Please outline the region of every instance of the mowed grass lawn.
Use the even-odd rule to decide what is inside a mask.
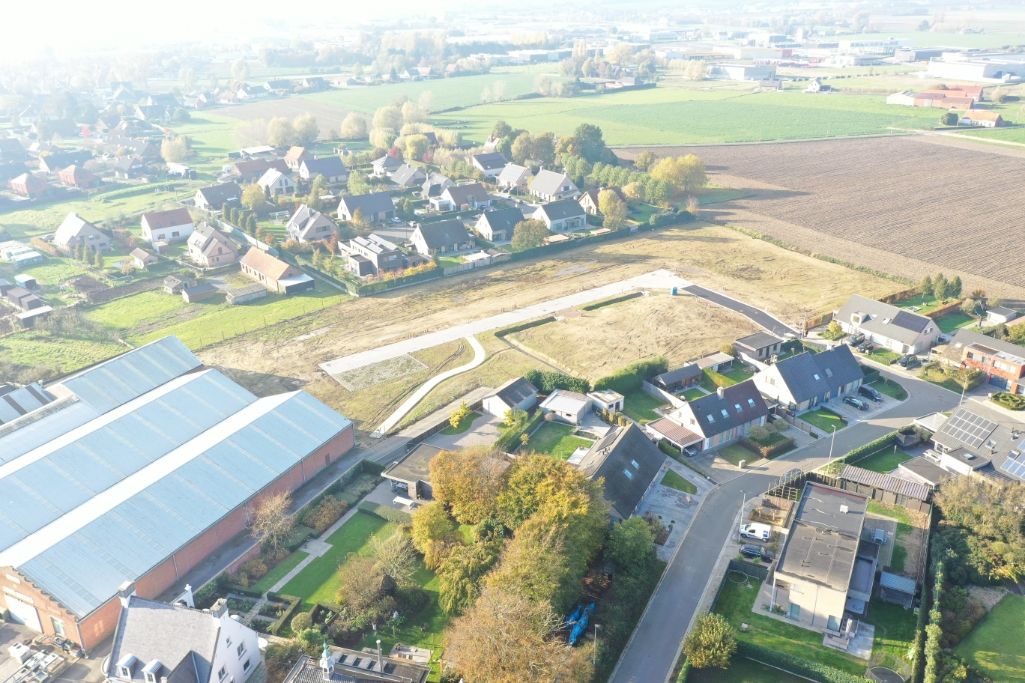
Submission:
[[[627,416],[636,421],[643,424],[659,419],[662,416],[655,410],[667,404],[662,401],[639,390],[624,396],[624,412]]]
[[[823,646],[821,633],[805,629],[762,615],[753,613],[752,609],[757,596],[759,583],[736,572],[729,572],[712,610],[724,616],[737,629],[737,639],[756,644],[774,651],[781,652],[806,660],[816,661],[858,675],[864,674],[864,663],[855,658]],[[749,624],[747,632],[739,631],[741,624]]]
[[[281,579],[290,571],[298,565],[303,559],[307,557],[307,553],[303,551],[295,551],[287,556],[258,581],[252,585],[251,590],[263,593],[268,591]]]
[[[962,328],[970,327],[977,324],[977,319],[960,311],[953,311],[934,320],[941,331],[948,334]]]
[[[843,428],[847,424],[843,417],[827,408],[821,407],[811,411],[807,412],[800,415],[800,419],[823,431],[829,433]]]
[[[326,540],[333,547],[324,555],[314,560],[301,572],[290,580],[282,589],[282,593],[302,598],[306,606],[311,607],[314,603],[337,604],[336,593],[340,583],[338,572],[339,567],[350,554],[369,554],[371,540],[376,536],[386,538],[396,531],[398,525],[368,513],[359,511]]]
[[[875,599],[870,602],[867,622],[875,626],[871,665],[882,665],[897,671],[906,676],[910,673],[910,663],[906,658],[915,635],[916,617],[912,610],[906,610],[901,607]]]
[[[783,672],[779,669],[738,656],[731,661],[729,669],[725,670],[715,669],[692,669],[686,678],[687,683],[805,683],[806,679],[791,675]]]
[[[528,452],[543,453],[562,460],[567,460],[577,448],[590,446],[594,441],[573,435],[574,427],[570,425],[554,422],[545,422],[531,435],[524,450]]]
[[[687,493],[696,493],[697,489],[694,484],[673,470],[667,470],[661,481],[662,485]]]
[[[1025,600],[1023,596],[1007,594],[956,648],[955,652],[997,682],[1025,681]]]
[[[888,445],[887,447],[853,464],[858,467],[881,473],[888,473],[895,469],[901,463],[911,459],[912,456],[897,448]]]

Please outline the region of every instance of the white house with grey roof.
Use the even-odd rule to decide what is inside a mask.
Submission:
[[[1025,421],[1012,413],[987,404],[979,399],[972,399],[959,406],[932,436],[933,448],[926,452],[925,457],[934,462],[941,468],[954,474],[995,476],[1025,483]]]
[[[804,352],[768,366],[754,375],[753,381],[760,392],[795,414],[811,409],[821,404],[856,391],[862,385],[863,371],[847,345],[840,345],[832,349],[818,353]]]
[[[426,179],[426,175],[421,167],[404,163],[388,175],[391,181],[403,188],[407,188],[421,185]]]
[[[530,193],[543,202],[550,202],[562,199],[572,198],[580,191],[568,175],[545,169],[541,169],[538,173],[530,182],[529,187]]]
[[[505,207],[484,211],[474,226],[474,230],[485,239],[492,242],[506,242],[511,240],[516,225],[525,219],[521,211],[518,207]]]
[[[219,600],[207,611],[145,599],[132,595],[121,595],[122,606],[110,654],[106,662],[105,672],[108,681],[119,683],[170,683],[174,682],[205,683],[243,683],[258,670],[263,661],[256,632],[230,616],[224,599]]]
[[[666,457],[639,427],[631,423],[626,427],[614,427],[602,438],[594,443],[576,465],[589,479],[603,478],[604,482],[604,495],[610,504],[611,511],[616,518],[625,519],[631,516],[649,489],[656,485]]]
[[[495,417],[502,418],[511,410],[531,411],[538,404],[538,391],[528,380],[519,377],[510,380],[499,387],[491,394],[484,397],[482,405],[484,410]]]
[[[257,181],[256,183],[268,196],[273,197],[284,195],[290,195],[294,194],[296,190],[296,186],[291,174],[283,172],[275,168],[269,168],[264,173]]]
[[[418,224],[411,238],[411,242],[419,253],[426,257],[431,257],[468,251],[474,248],[475,242],[460,219],[447,220]]]
[[[290,218],[286,226],[286,230],[289,238],[301,243],[324,240],[337,235],[337,227],[331,219],[322,213],[305,204],[301,204]]]
[[[359,214],[366,222],[383,222],[394,218],[396,214],[395,205],[389,192],[376,192],[359,195],[346,194],[341,197],[337,211],[340,220],[351,221]]]
[[[487,153],[476,154],[471,156],[471,164],[476,169],[486,178],[491,179],[497,178],[508,162],[506,158],[501,153],[495,152],[485,152]]]
[[[937,324],[929,317],[900,308],[891,304],[880,302],[858,295],[852,295],[844,305],[834,314],[834,318],[846,334],[862,334],[872,343],[901,354],[918,354],[927,352],[937,341],[941,333]]]
[[[438,211],[446,211],[487,208],[491,206],[493,199],[479,182],[457,185],[450,185],[441,191],[438,196],[432,197],[429,201],[432,208]]]
[[[544,223],[551,233],[563,233],[581,229],[586,226],[586,213],[579,203],[571,199],[564,199],[541,204],[530,217]]]
[[[553,419],[579,426],[585,415],[593,410],[593,399],[581,393],[562,389],[557,389],[547,396],[540,405],[540,409],[543,413],[552,415]]]
[[[499,174],[496,179],[496,184],[501,188],[509,190],[526,190],[532,177],[528,167],[512,163],[508,163]]]
[[[745,437],[752,427],[764,424],[768,415],[768,408],[753,381],[747,380],[728,387],[718,387],[716,392],[684,403],[666,417],[649,425],[655,436],[666,438],[679,447],[698,446],[703,450],[724,446]]]

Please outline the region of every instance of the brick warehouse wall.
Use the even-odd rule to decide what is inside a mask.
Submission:
[[[187,572],[204,560],[208,555],[243,531],[248,521],[250,509],[266,496],[283,491],[293,491],[330,464],[337,461],[354,446],[354,428],[350,426],[320,448],[310,454],[244,504],[233,510],[201,534],[142,576],[135,579],[137,595],[147,598],[156,598],[172,587]],[[77,640],[86,651],[92,650],[113,634],[120,611],[120,603],[116,595],[85,617],[76,625],[75,618],[49,596],[32,586],[34,593],[23,589],[30,584],[14,570],[7,570],[0,578],[0,600],[5,585],[15,592],[30,597],[39,614],[43,633],[54,634],[49,616],[55,616],[63,621],[67,638]],[[21,581],[16,585],[10,580]]]

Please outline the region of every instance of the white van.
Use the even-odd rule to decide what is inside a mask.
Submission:
[[[749,539],[753,539],[761,541],[768,541],[771,536],[771,527],[763,523],[747,523],[740,526],[740,535],[745,538]]]

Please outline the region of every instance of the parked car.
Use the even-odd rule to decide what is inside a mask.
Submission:
[[[868,404],[864,401],[858,398],[851,396],[846,396],[841,400],[846,404],[856,408],[863,411],[868,410]]]
[[[771,536],[771,527],[763,523],[746,523],[741,525],[740,530],[740,535],[745,538],[763,541],[768,541]]]
[[[906,369],[913,369],[919,367],[921,363],[917,356],[911,356],[908,360],[906,365]]]
[[[866,342],[856,348],[860,353],[868,353],[874,350],[874,345],[870,343]]]
[[[773,556],[771,552],[757,545],[746,544],[741,546],[740,553],[745,557],[752,559],[759,559],[765,562],[772,562]]]
[[[877,403],[882,401],[882,396],[879,391],[869,386],[862,385],[864,386],[859,387],[859,394]]]
[[[850,346],[855,347],[862,345],[865,341],[865,335],[861,333],[856,333],[858,334],[853,335],[848,338],[847,342]]]

